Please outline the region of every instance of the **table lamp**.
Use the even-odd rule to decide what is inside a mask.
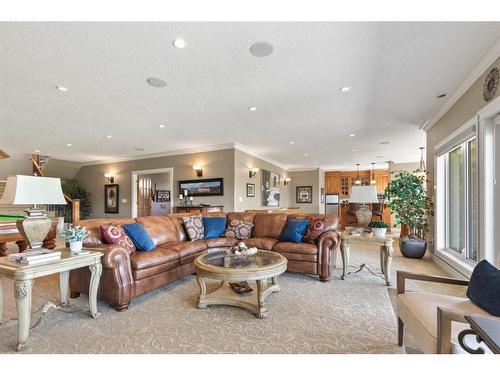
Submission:
[[[37,205],[65,205],[66,201],[63,195],[60,178],[55,178],[20,175],[7,177],[5,189],[0,201],[0,205],[33,205],[33,207],[25,211],[28,215],[23,219],[17,220],[16,224],[20,233],[28,243],[31,250],[43,247],[43,241],[51,229],[52,220],[46,216],[45,211],[37,207]]]
[[[349,203],[360,203],[359,209],[356,212],[357,224],[366,228],[371,221],[372,216],[372,212],[369,208],[367,204],[372,203],[379,203],[378,196],[377,197],[376,187],[372,185],[373,186],[352,186],[351,195],[349,199]]]

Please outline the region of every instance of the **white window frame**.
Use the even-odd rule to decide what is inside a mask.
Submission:
[[[478,117],[476,116],[468,121],[454,132],[435,146],[434,154],[435,178],[435,200],[434,235],[435,251],[434,255],[447,263],[464,275],[470,276],[477,261],[483,258],[479,244],[476,250],[476,261],[472,261],[455,250],[447,247],[448,242],[449,244],[447,219],[448,215],[448,201],[447,197],[449,184],[448,177],[448,153],[472,139],[476,137],[478,149],[479,148],[478,127]],[[464,242],[465,250],[468,245],[468,205],[466,204],[465,222],[462,225],[466,228]],[[468,185],[467,172],[463,175],[466,199],[464,203],[467,203]],[[466,159],[467,151],[464,158],[464,166],[466,169],[468,164]]]

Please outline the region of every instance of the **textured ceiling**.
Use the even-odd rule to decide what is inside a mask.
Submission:
[[[500,32],[500,23],[114,23],[5,23],[0,23],[0,147],[7,152],[32,152],[37,149],[51,157],[83,162],[129,157],[230,143],[242,144],[265,156],[291,168],[347,168],[358,162],[362,164],[391,160],[398,162],[416,161],[419,157],[418,147],[425,144],[425,134],[417,128],[441,103],[436,95],[453,90]],[[265,41],[275,46],[272,55],[261,58],[251,56],[249,47],[256,41]],[[146,83],[147,77],[158,77],[167,81],[166,88],[153,88]],[[180,36],[189,43],[186,49],[175,49],[171,41]],[[56,91],[55,85],[68,86],[69,92]],[[350,86],[351,92],[341,94],[339,87]],[[247,110],[251,105],[258,108],[253,112]],[[391,141],[390,145],[380,145],[381,141]]]

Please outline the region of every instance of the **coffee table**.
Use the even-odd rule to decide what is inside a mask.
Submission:
[[[287,259],[279,253],[262,250],[258,250],[257,254],[248,257],[235,255],[222,251],[202,255],[195,259],[196,277],[200,290],[198,308],[202,309],[210,305],[227,305],[245,308],[261,319],[268,315],[265,300],[269,294],[280,291],[277,277],[286,271],[287,265]],[[227,283],[232,282],[243,282],[241,281],[256,282],[250,284],[257,289],[249,293],[241,294],[236,293]],[[206,279],[212,279],[221,281],[220,286],[207,294]]]
[[[89,267],[91,274],[89,292],[89,300],[90,314],[96,320],[100,314],[97,309],[97,294],[99,282],[102,271],[102,267],[100,259],[104,253],[97,251],[89,251],[88,253],[80,255],[75,255],[66,249],[55,249],[61,252],[61,258],[41,263],[30,265],[12,262],[6,257],[0,258],[0,278],[5,277],[14,280],[14,294],[16,301],[18,320],[18,335],[16,351],[25,351],[29,334],[31,314],[32,286],[36,278],[58,273],[60,276],[60,293],[61,305],[65,306],[69,304],[68,295],[69,287],[69,271],[75,269],[85,267]],[[0,282],[0,322],[2,318],[3,303],[2,288]]]

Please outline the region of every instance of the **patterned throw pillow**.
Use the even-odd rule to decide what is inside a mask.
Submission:
[[[186,232],[188,236],[191,241],[203,240],[204,236],[204,227],[202,217],[201,215],[193,215],[195,216],[184,217],[182,218]]]
[[[254,224],[246,221],[236,219],[232,219],[229,223],[224,235],[227,238],[235,238],[240,240],[247,239],[251,238],[251,231]]]
[[[108,244],[115,244],[119,245],[125,249],[130,254],[136,250],[136,248],[132,241],[120,225],[116,224],[112,224],[108,225],[100,225],[102,235],[105,243]]]
[[[311,218],[309,221],[309,225],[304,235],[304,242],[307,242],[314,243],[317,238],[324,232],[327,225],[327,219],[326,217],[322,217],[320,218]]]

